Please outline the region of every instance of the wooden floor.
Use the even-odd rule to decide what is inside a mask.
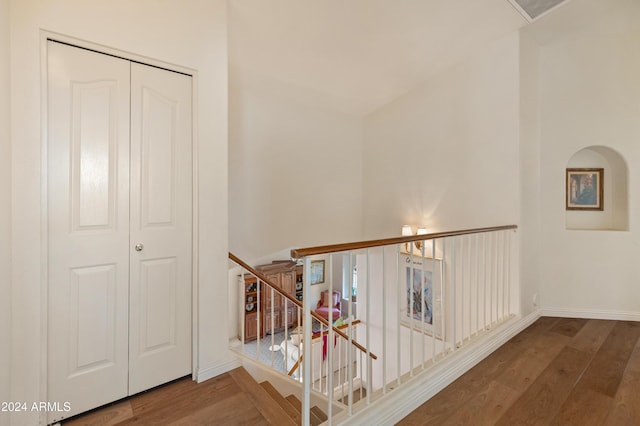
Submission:
[[[544,317],[512,339],[467,373],[401,421],[400,425],[628,425],[640,425],[640,323],[616,321],[550,318]],[[246,425],[288,424],[274,412],[264,413],[259,400],[265,396],[249,390],[244,370],[234,370],[198,385],[189,379],[178,381],[86,415],[63,422],[63,426],[94,425]],[[299,417],[292,423],[299,424]]]
[[[259,384],[241,367],[198,385],[188,377],[137,395],[130,398],[70,419],[62,422],[62,426],[157,425],[186,426],[207,425],[299,425],[301,420],[300,411],[301,405],[298,399],[290,395],[284,398],[267,382]],[[327,419],[321,411],[314,407],[311,411],[311,425],[318,425]]]
[[[633,322],[554,318],[544,317],[508,342],[475,367],[398,423],[403,426],[424,425],[640,425],[640,323]]]
[[[116,425],[203,425],[208,424],[265,425],[269,424],[231,375],[227,373],[210,380],[197,384],[189,377],[132,397],[123,401],[62,422],[62,426],[93,425],[97,426]]]

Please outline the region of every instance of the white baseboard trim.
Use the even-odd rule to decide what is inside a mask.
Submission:
[[[239,358],[234,358],[212,366],[202,369],[198,370],[196,377],[196,382],[200,383],[215,377],[219,375],[241,366],[243,364]]]
[[[595,309],[579,309],[557,308],[542,308],[542,316],[573,318],[596,319],[611,320],[634,321],[640,321],[640,312],[622,311],[599,310]]]
[[[535,322],[541,315],[542,311],[538,310],[522,318],[516,318],[488,333],[486,337],[476,342],[471,343],[443,360],[426,372],[415,377],[397,389],[389,392],[384,396],[377,400],[365,410],[359,412],[348,418],[337,419],[339,425],[395,424],[454,381],[493,352],[510,339]]]

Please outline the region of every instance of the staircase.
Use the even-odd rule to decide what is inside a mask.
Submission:
[[[289,395],[284,397],[267,381],[259,383],[254,380],[244,368],[240,367],[232,370],[228,373],[243,391],[269,424],[276,425],[300,425],[302,416],[301,413],[302,405],[299,399],[293,395]],[[316,426],[321,424],[327,420],[326,414],[315,405],[310,411],[311,425]]]

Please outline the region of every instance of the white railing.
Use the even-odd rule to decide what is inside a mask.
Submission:
[[[288,347],[275,355],[286,356],[293,350],[300,350],[301,369],[298,365],[293,377],[302,383],[302,424],[310,425],[310,408],[325,400],[321,408],[328,416],[328,424],[347,423],[350,416],[366,408],[390,392],[398,392],[407,381],[499,326],[517,313],[517,262],[515,225],[417,236],[294,250],[291,256],[303,263],[303,307],[298,307],[298,329],[303,331],[302,346],[295,345],[290,333],[285,326],[282,342],[277,342],[272,334],[257,338],[258,346],[271,339],[269,343]],[[303,327],[302,324],[315,324],[317,300],[312,299],[312,281],[319,281],[311,265],[319,260],[325,262],[322,290],[342,293],[340,316],[349,325],[340,330],[324,327],[322,335],[312,334],[321,326]],[[312,341],[312,351],[305,350],[304,341]]]
[[[376,357],[357,342],[357,325],[361,321],[344,318],[341,325],[330,327],[328,322],[316,313],[308,310],[309,318],[304,317],[303,305],[294,297],[262,273],[248,265],[234,255],[230,253],[229,258],[242,268],[238,276],[240,320],[239,333],[240,346],[232,348],[254,362],[269,368],[298,382],[311,384],[297,396],[301,399],[314,393],[314,405],[322,404],[329,407],[324,411],[332,415],[341,410],[344,405],[338,403],[327,404],[329,400],[342,398],[347,395],[348,386],[360,383],[361,372],[357,371],[357,365],[362,365],[362,354],[366,353],[372,358]],[[306,348],[304,342],[310,342],[311,350]],[[303,327],[303,324],[311,324],[311,327]],[[330,308],[329,318],[334,314]],[[311,413],[306,409],[306,416]]]

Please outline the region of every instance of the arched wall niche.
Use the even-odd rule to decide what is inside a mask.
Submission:
[[[570,158],[567,164],[566,168],[604,168],[603,180],[604,184],[603,211],[585,211],[565,210],[566,230],[608,230],[629,231],[628,198],[628,174],[626,161],[618,152],[611,148],[604,146],[589,146],[578,151]]]

